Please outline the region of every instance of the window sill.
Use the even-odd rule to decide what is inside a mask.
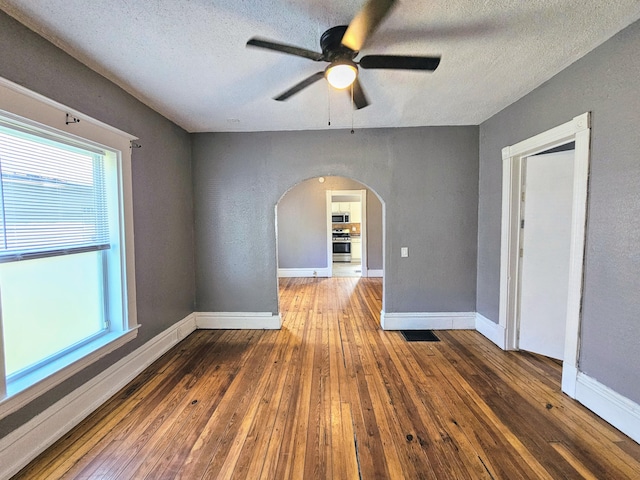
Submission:
[[[6,396],[0,400],[0,419],[18,410],[46,392],[91,364],[137,337],[139,325],[136,326],[125,332],[114,332],[105,335],[21,378],[7,384]]]

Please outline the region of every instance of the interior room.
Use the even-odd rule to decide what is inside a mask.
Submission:
[[[362,277],[363,265],[367,265],[366,244],[367,237],[366,206],[366,191],[350,191],[330,191],[332,234],[332,276],[339,277]],[[362,221],[363,208],[365,212],[365,222]],[[382,218],[377,218],[380,226]],[[363,259],[363,240],[365,254]]]
[[[640,162],[640,4],[635,0],[587,3],[574,1],[399,2],[380,0],[338,2],[124,1],[0,0],[0,221],[0,478],[366,478],[640,478],[640,299]],[[30,352],[59,334],[52,312],[57,298],[63,317],[89,296],[65,288],[73,282],[82,285],[92,264],[97,330],[33,360],[15,360],[13,352]],[[11,223],[15,192],[38,196],[41,210],[62,196],[69,218],[54,221],[55,246],[9,247],[24,216]],[[544,249],[562,235],[566,252],[549,266],[563,291],[552,301],[532,245]],[[60,175],[54,155],[8,151],[2,141],[57,149],[85,162]],[[328,84],[329,71],[344,63],[354,76],[343,92]],[[51,282],[24,266],[86,259],[75,271],[69,263],[51,264]],[[555,227],[546,220],[560,218],[560,208],[539,202],[562,190],[566,215]],[[432,330],[438,342],[409,342],[400,332]],[[39,296],[16,297],[11,271],[20,273],[24,289],[38,290]],[[77,218],[114,207],[88,227]],[[81,238],[102,229],[108,233],[89,244],[75,241]],[[538,317],[561,319],[540,328]]]
[[[296,185],[286,192],[277,204],[276,214],[278,249],[278,277],[382,277],[383,256],[383,206],[375,192],[358,182],[344,177],[323,176],[306,180]]]

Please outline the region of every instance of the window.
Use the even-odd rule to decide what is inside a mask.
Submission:
[[[132,266],[130,192],[129,137],[123,138],[94,121],[79,131],[88,137],[82,137],[0,109],[0,368],[0,417],[10,413],[96,359],[135,337],[136,327]],[[17,106],[35,100],[29,94],[0,82],[0,86],[18,97]],[[57,104],[44,102],[39,109],[65,117]]]

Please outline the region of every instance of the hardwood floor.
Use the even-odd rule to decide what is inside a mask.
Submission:
[[[439,343],[407,343],[399,332],[384,332],[377,325],[381,306],[381,279],[353,278],[315,279],[281,278],[281,304],[285,324],[280,331],[197,331],[152,365],[143,374],[23,470],[16,478],[29,479],[186,479],[217,478],[280,479],[556,479],[567,478],[610,479],[640,478],[640,446],[559,391],[561,368],[556,361],[523,352],[504,352],[474,331],[438,331]]]

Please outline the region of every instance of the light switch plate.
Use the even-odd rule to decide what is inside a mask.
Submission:
[[[404,258],[408,257],[409,255],[408,251],[408,247],[401,247],[401,257]]]

